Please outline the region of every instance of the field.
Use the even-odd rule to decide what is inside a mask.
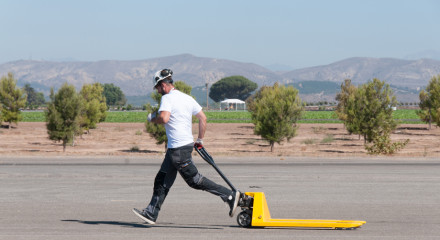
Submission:
[[[251,116],[250,112],[244,111],[207,111],[206,113],[209,123],[251,123]],[[119,112],[113,111],[109,111],[105,122],[110,123],[142,123],[146,121],[147,112],[143,111],[123,111]],[[338,120],[334,111],[305,111],[299,123],[342,123]],[[394,118],[399,120],[403,123],[421,123],[416,113],[416,110],[399,109],[394,112]],[[44,112],[22,112],[23,122],[45,122]]]
[[[300,123],[297,135],[289,141],[285,141],[275,145],[274,152],[270,152],[270,145],[259,136],[254,134],[254,125],[250,123],[208,123],[204,141],[204,145],[209,149],[210,153],[216,156],[265,156],[280,157],[284,156],[299,157],[307,156],[328,157],[369,157],[364,148],[364,140],[358,136],[348,134],[342,123]],[[61,143],[49,140],[46,127],[44,122],[21,122],[17,125],[13,125],[12,129],[7,129],[5,123],[0,130],[0,156],[55,156],[59,155],[86,156],[110,156],[114,155],[143,156],[151,155],[162,157],[164,152],[164,145],[157,145],[155,140],[145,130],[144,122],[107,123],[100,123],[96,128],[76,139],[74,146],[69,145],[63,154]],[[393,132],[391,137],[393,142],[410,139],[409,143],[405,148],[394,155],[398,157],[439,157],[440,149],[440,128],[433,127],[430,131],[427,124],[402,124]],[[193,128],[194,135],[198,132],[198,126],[194,123]]]

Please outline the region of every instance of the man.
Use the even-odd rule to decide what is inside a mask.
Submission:
[[[202,110],[202,107],[190,96],[179,91],[174,88],[172,76],[173,72],[169,69],[163,69],[155,74],[153,81],[154,87],[158,93],[162,95],[161,103],[157,114],[148,114],[148,121],[157,124],[164,124],[168,141],[166,155],[160,169],[155,178],[152,198],[148,206],[144,210],[133,209],[134,213],[149,224],[155,224],[157,218],[162,205],[176,177],[178,171],[187,184],[194,189],[207,191],[219,197],[230,206],[230,210],[229,214],[232,218],[237,207],[240,196],[240,192],[231,190],[215,183],[200,174],[192,161],[191,155],[194,145],[198,145],[203,146],[203,139],[206,128],[206,117]],[[192,116],[194,115],[199,119],[198,130],[198,138],[194,144],[192,132]]]

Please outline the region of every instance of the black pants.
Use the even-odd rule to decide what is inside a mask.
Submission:
[[[153,195],[151,201],[147,207],[147,212],[156,219],[157,218],[161,207],[166,197],[176,178],[177,173],[178,171],[187,184],[194,189],[207,191],[219,197],[226,202],[229,196],[232,195],[232,190],[217,184],[201,175],[198,171],[192,160],[191,154],[193,150],[193,144],[189,144],[178,148],[170,148],[167,150],[165,158],[158,173],[157,173],[154,184]]]

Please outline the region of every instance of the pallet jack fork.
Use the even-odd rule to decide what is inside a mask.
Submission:
[[[269,210],[264,193],[262,192],[245,192],[240,203],[242,210],[242,212],[238,214],[237,219],[238,224],[243,227],[287,227],[310,228],[346,229],[354,229],[359,227],[366,223],[365,221],[343,220],[331,220],[309,219],[275,219],[271,218]]]
[[[242,227],[286,227],[309,228],[345,229],[354,229],[359,227],[366,223],[365,221],[345,220],[331,220],[309,219],[272,219],[269,210],[265,196],[263,192],[247,192],[241,194],[241,198],[238,205],[243,210],[237,216],[237,223]],[[225,181],[233,191],[237,191],[237,190],[216,165],[213,159],[202,145],[196,145],[195,149],[205,161],[209,163],[219,174]]]

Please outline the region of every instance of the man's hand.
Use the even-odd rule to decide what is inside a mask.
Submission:
[[[155,118],[156,118],[156,112],[152,112],[154,113],[149,113],[147,119],[150,123],[152,119]]]
[[[200,138],[199,138],[195,141],[194,145],[196,148],[201,149],[203,146],[203,140]]]

